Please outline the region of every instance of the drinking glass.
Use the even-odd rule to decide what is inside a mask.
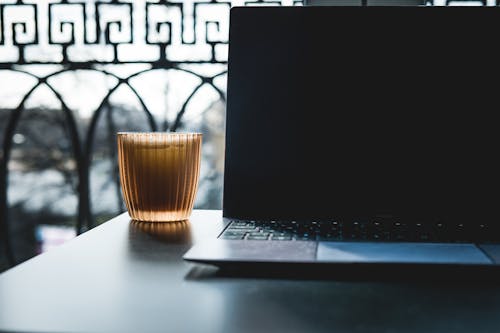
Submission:
[[[167,221],[180,221],[188,219],[192,211],[198,184],[200,167],[202,135],[198,133],[166,133],[162,132],[142,133],[120,132],[118,136],[118,155],[121,185],[124,198],[130,216],[133,220],[140,221],[156,222]]]

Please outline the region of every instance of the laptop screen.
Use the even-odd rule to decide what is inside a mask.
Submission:
[[[394,216],[413,220],[491,223],[497,218],[500,200],[499,123],[496,116],[499,111],[500,49],[497,44],[500,22],[500,8],[388,7],[333,7],[283,8],[234,8],[231,14],[226,135],[226,153],[223,209],[225,217],[259,219],[311,219],[374,218],[380,216]]]

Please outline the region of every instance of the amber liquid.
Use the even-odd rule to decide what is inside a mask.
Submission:
[[[154,222],[165,221],[179,221],[188,219],[192,211],[198,185],[201,154],[201,144],[202,138],[201,134],[183,133],[118,133],[118,154],[122,191],[129,214],[133,220]]]

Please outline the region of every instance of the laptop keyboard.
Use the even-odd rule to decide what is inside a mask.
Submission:
[[[500,228],[495,228],[487,224],[479,224],[469,225],[462,223],[432,223],[428,224],[422,223],[405,223],[397,221],[379,221],[367,222],[357,221],[351,222],[329,221],[310,221],[306,222],[292,221],[256,221],[232,220],[218,238],[230,240],[290,241],[297,240],[332,241],[384,241],[407,242],[500,242]]]

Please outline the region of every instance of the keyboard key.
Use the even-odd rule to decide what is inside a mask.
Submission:
[[[269,236],[269,233],[265,232],[253,232],[249,233],[249,236],[267,236],[265,237]]]
[[[244,237],[244,235],[228,235],[224,234],[219,238],[229,240],[242,240]]]
[[[226,229],[228,230],[235,230],[250,231],[259,230],[255,227],[243,226],[239,226],[235,227],[233,226],[231,226]]]
[[[227,236],[231,235],[232,237],[232,235],[236,236],[239,235],[243,236],[248,233],[241,231],[243,232],[239,232],[228,230],[227,229],[224,233],[224,235],[229,235]]]
[[[267,240],[269,238],[268,235],[269,234],[262,234],[260,235],[248,235],[247,240]]]
[[[292,239],[292,237],[290,236],[277,236],[273,235],[272,238],[272,240],[285,241],[291,241]]]

